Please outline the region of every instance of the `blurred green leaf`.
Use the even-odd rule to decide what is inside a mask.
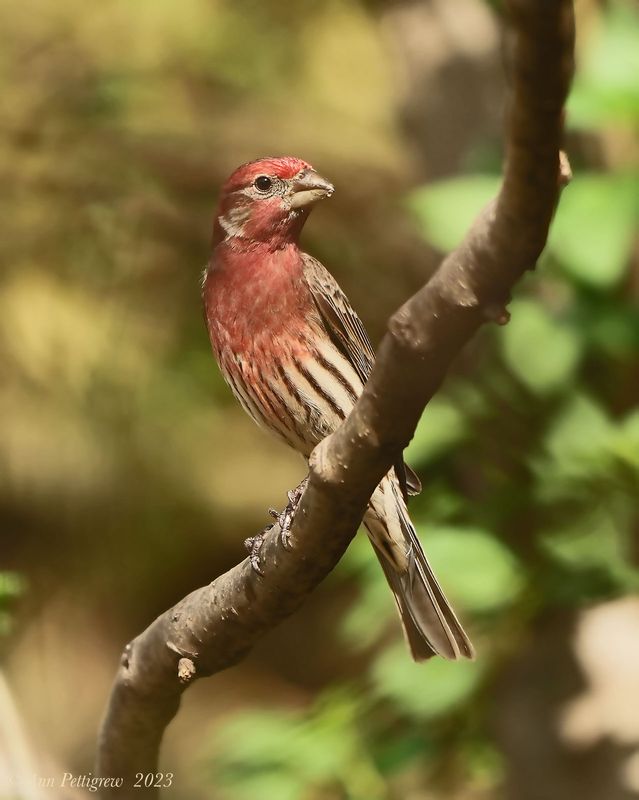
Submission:
[[[26,582],[20,574],[14,572],[4,571],[0,571],[0,638],[7,636],[11,632],[13,623],[13,616],[10,610],[11,602],[25,591],[26,586]]]
[[[408,199],[408,206],[415,214],[422,227],[424,238],[441,250],[450,251],[460,243],[472,222],[487,203],[496,195],[499,188],[500,178],[494,175],[476,174],[433,183],[418,189],[411,193]]]
[[[410,516],[417,525],[421,522],[433,524],[438,523],[445,523],[452,519],[458,519],[467,513],[468,505],[468,498],[461,494],[450,482],[444,470],[437,470],[437,474],[428,477],[419,496],[412,498],[410,502]]]
[[[285,755],[278,747],[277,742],[286,741],[296,729],[298,720],[294,712],[287,713],[273,710],[248,712],[237,715],[224,725],[224,739],[233,740],[232,762],[254,761],[264,765],[281,763],[282,759]]]
[[[479,685],[482,675],[482,670],[477,662],[463,661],[450,662],[437,658],[421,664],[417,664],[407,657],[404,643],[387,649],[378,659],[373,666],[372,675],[375,690],[383,697],[391,701],[404,713],[412,717],[425,718],[435,717],[448,713],[468,699]]]
[[[549,458],[538,464],[537,469],[542,479],[541,488],[549,488],[551,492],[561,490],[560,481],[588,478],[605,472],[610,463],[610,454],[609,447],[615,428],[601,408],[595,401],[583,394],[576,394],[562,408],[547,432],[544,443],[544,448]]]
[[[510,369],[522,383],[534,392],[542,394],[561,388],[567,388],[577,366],[581,352],[582,344],[576,332],[569,327],[554,320],[539,303],[528,300],[519,300],[510,303],[511,321],[502,329],[500,339],[504,358]]]
[[[410,727],[403,725],[401,735],[393,737],[385,737],[376,747],[376,761],[383,775],[389,775],[401,769],[406,765],[417,762],[422,764],[436,757],[437,751],[433,744],[433,740],[424,735],[420,727],[414,726]]]
[[[496,785],[503,781],[505,773],[505,761],[503,753],[490,741],[476,740],[469,743],[465,749],[465,758],[468,764],[468,770],[472,773],[474,782],[488,788],[492,788],[496,792]]]
[[[635,591],[639,588],[639,571],[632,567],[629,531],[621,525],[619,520],[604,505],[596,509],[591,509],[568,525],[552,533],[543,535],[540,540],[542,547],[551,557],[572,570],[600,570],[606,572],[615,583],[626,590]]]
[[[550,235],[549,245],[552,252],[568,272],[577,279],[599,289],[609,289],[620,281],[627,267],[632,244],[639,225],[639,174],[608,175],[591,173],[577,175],[568,188],[564,191]]]
[[[297,800],[308,797],[313,788],[317,790],[336,783],[346,789],[346,795],[353,800],[373,800],[384,797],[384,785],[363,746],[358,725],[360,710],[356,697],[349,689],[327,691],[310,710],[285,713],[275,709],[241,713],[230,719],[214,740],[216,768],[222,783],[234,797],[249,798],[251,791],[266,784],[284,792],[284,796]]]
[[[428,405],[417,427],[414,437],[405,452],[406,460],[412,465],[418,467],[437,457],[448,450],[468,435],[469,427],[462,413],[445,397],[435,396]]]
[[[612,438],[611,447],[612,451],[619,459],[639,472],[639,408],[628,414],[622,421],[617,432]]]
[[[230,781],[227,775],[222,784],[223,796],[231,797],[235,800],[254,800],[258,797],[273,798],[284,800],[300,800],[303,796],[305,787],[304,782],[298,777],[292,774],[278,770],[261,769],[255,775],[247,770]],[[214,785],[219,781],[213,780]]]
[[[26,585],[24,578],[20,575],[14,572],[0,572],[0,601],[5,598],[13,598],[18,596],[24,592]]]
[[[617,123],[631,123],[639,121],[639,83],[636,78],[639,73],[639,17],[636,6],[616,2],[611,4],[610,12],[603,17],[601,26],[594,36],[594,40],[585,51],[568,102],[568,124],[579,127],[587,127]]]
[[[586,308],[582,314],[582,327],[585,337],[596,347],[615,359],[633,359],[639,350],[639,308],[628,306],[624,307],[619,304],[618,299],[614,297],[614,301],[609,307],[599,303],[595,308]]]
[[[494,536],[485,530],[468,528],[446,527],[420,527],[418,533],[436,574],[447,592],[461,605],[476,612],[488,612],[512,602],[520,591],[522,581],[520,567],[511,552]]]
[[[385,579],[376,558],[371,551],[370,556],[374,569],[364,578],[360,580],[360,593],[340,622],[340,630],[345,640],[352,646],[363,648],[370,646],[377,640],[395,614],[395,607]]]

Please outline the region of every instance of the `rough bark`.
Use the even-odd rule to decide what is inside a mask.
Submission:
[[[463,243],[445,259],[433,278],[390,318],[371,378],[351,415],[342,426],[315,449],[310,460],[310,479],[291,530],[291,550],[282,547],[277,526],[267,534],[261,551],[263,576],[251,569],[248,559],[166,611],[126,647],[110,697],[99,740],[98,771],[101,776],[123,778],[122,788],[104,788],[102,797],[137,797],[141,790],[132,788],[135,773],[155,772],[163,731],[178,710],[181,694],[194,679],[213,674],[238,662],[261,636],[293,612],[339,560],[354,535],[373,490],[409,442],[427,402],[435,394],[457,353],[485,321],[507,322],[506,306],[514,283],[534,265],[543,248],[566,170],[560,167],[563,108],[573,70],[574,25],[572,0],[511,0],[507,3],[511,40],[508,74],[512,92],[506,127],[506,156],[501,190],[472,226]],[[144,790],[148,796],[158,796],[158,787]]]

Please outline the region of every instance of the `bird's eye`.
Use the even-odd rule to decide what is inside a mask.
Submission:
[[[268,176],[264,175],[260,175],[255,179],[254,184],[258,191],[263,192],[267,192],[271,189],[273,181]]]

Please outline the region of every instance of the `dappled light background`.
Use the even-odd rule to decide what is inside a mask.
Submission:
[[[335,273],[377,343],[389,313],[427,278],[498,185],[508,50],[500,25],[501,3],[476,0],[277,2],[273,0],[33,1],[19,5],[0,1],[0,749],[0,799],[88,797],[37,783],[92,771],[97,729],[122,647],[164,609],[245,557],[242,541],[268,523],[267,507],[285,505],[285,492],[304,476],[304,462],[254,426],[226,390],[210,353],[199,293],[219,184],[240,162],[264,155],[294,154],[309,161],[337,186],[334,198],[315,209],[303,244]],[[442,392],[428,406],[407,457],[425,484],[411,509],[426,550],[478,646],[476,663],[412,665],[402,640],[391,597],[363,535],[298,614],[270,634],[240,666],[191,687],[165,739],[161,768],[175,774],[166,796],[189,800],[440,800],[623,800],[639,796],[639,251],[638,238],[639,16],[633,0],[578,0],[578,72],[568,111],[567,145],[574,171],[539,269],[517,287],[509,326],[483,330],[460,357]]]

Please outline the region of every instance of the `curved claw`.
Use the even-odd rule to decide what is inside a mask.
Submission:
[[[290,540],[290,525],[293,521],[289,522],[289,527],[280,526],[280,540],[284,548],[288,550],[292,550],[292,546]]]
[[[285,509],[279,514],[274,508],[269,508],[269,513],[273,519],[277,520],[280,530],[280,540],[284,548],[289,550],[292,549],[290,538],[290,532],[300,500],[308,482],[308,476],[295,489],[287,492],[288,503]]]
[[[264,531],[255,536],[245,539],[244,544],[249,553],[249,559],[251,567],[258,575],[263,576],[264,572],[261,568],[260,556],[259,553],[264,540]]]

